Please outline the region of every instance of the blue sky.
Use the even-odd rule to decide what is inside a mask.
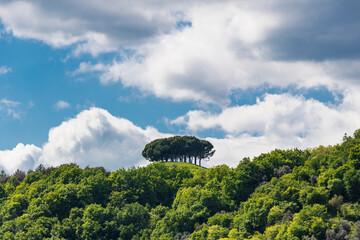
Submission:
[[[360,17],[357,11],[360,6],[357,1],[240,1],[183,1],[179,3],[164,1],[149,2],[140,0],[129,2],[120,0],[98,1],[56,1],[34,0],[30,1],[0,1],[0,168],[10,172],[20,169],[27,170],[41,164],[50,166],[75,161],[81,166],[104,166],[111,170],[121,167],[146,165],[141,156],[141,150],[147,142],[159,137],[188,134],[208,139],[215,145],[217,153],[206,165],[228,164],[235,167],[243,157],[252,156],[278,148],[306,148],[339,143],[344,133],[350,134],[360,127],[360,69]]]
[[[174,118],[187,112],[192,106],[191,102],[176,103],[162,100],[150,95],[144,96],[135,89],[125,88],[118,84],[103,85],[98,82],[96,74],[81,76],[72,76],[71,72],[75,70],[81,62],[93,60],[89,55],[63,61],[67,56],[69,49],[54,49],[38,41],[19,39],[14,38],[10,35],[5,35],[1,42],[0,47],[3,51],[0,57],[1,65],[11,68],[10,72],[1,76],[2,80],[1,96],[5,99],[10,99],[19,103],[15,110],[20,116],[15,118],[4,113],[0,123],[2,131],[6,132],[6,137],[1,139],[1,148],[11,148],[20,142],[30,144],[40,145],[47,141],[49,128],[59,125],[63,121],[74,116],[81,111],[94,106],[106,109],[114,115],[127,118],[143,128],[149,125],[154,126],[162,130],[166,130],[165,118]],[[64,109],[57,109],[56,105],[60,100],[69,104]],[[105,57],[115,58],[114,54]],[[157,108],[152,109],[153,105]]]

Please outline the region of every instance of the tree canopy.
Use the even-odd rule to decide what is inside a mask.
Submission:
[[[142,152],[143,157],[148,160],[152,162],[157,161],[170,161],[187,162],[197,164],[197,161],[201,166],[201,160],[208,159],[212,156],[215,152],[213,145],[208,141],[199,139],[193,136],[175,136],[167,138],[157,139],[147,144]]]
[[[43,239],[48,240],[52,239],[161,240],[175,239],[206,240],[288,240],[360,240],[360,132],[356,131],[353,136],[346,136],[341,144],[304,150],[277,150],[262,154],[252,159],[244,158],[234,169],[224,165],[207,168],[181,163],[152,163],[145,167],[125,169],[108,172],[103,167],[82,169],[74,164],[68,164],[57,167],[38,166],[35,171],[24,172],[18,171],[10,175],[0,171],[0,239]]]

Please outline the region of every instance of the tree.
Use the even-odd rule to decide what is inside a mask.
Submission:
[[[168,138],[157,139],[147,144],[142,152],[143,157],[151,162],[156,161],[172,161],[187,162],[201,165],[201,160],[208,159],[212,156],[215,152],[213,145],[209,142],[205,140],[201,140],[195,137],[191,136],[176,136]]]

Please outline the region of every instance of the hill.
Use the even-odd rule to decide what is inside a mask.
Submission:
[[[237,239],[291,239],[295,240],[312,239],[360,239],[360,129],[351,137],[345,136],[342,143],[337,145],[304,150],[275,150],[252,159],[244,158],[235,169],[224,165],[206,169],[198,166],[181,163],[154,163],[142,168],[121,169],[109,173],[103,168],[80,168],[74,164],[63,165],[55,168],[45,168],[40,166],[34,171],[26,173],[19,171],[8,177],[3,172],[0,178],[0,239],[124,239],[142,240],[149,239],[159,240],[178,239]]]
[[[183,167],[187,168],[193,173],[195,173],[197,171],[202,171],[208,169],[202,166],[199,166],[194,164],[181,162],[161,162],[160,164],[164,165],[170,168],[174,168]]]

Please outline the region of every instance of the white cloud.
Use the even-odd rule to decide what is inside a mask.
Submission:
[[[12,71],[12,69],[6,66],[0,66],[0,75],[3,74],[7,74],[7,73]]]
[[[71,73],[73,76],[77,76],[75,75],[91,72],[100,72],[104,71],[109,67],[101,63],[95,64],[94,65],[89,62],[82,62],[76,70]]]
[[[202,111],[193,111],[175,120],[174,124],[185,124],[190,131],[200,131],[206,129],[220,128],[227,133],[226,139],[213,139],[217,151],[214,159],[234,165],[244,156],[253,155],[276,148],[303,147],[332,144],[340,141],[344,132],[350,133],[359,127],[359,79],[360,73],[358,24],[360,15],[352,5],[355,1],[336,3],[325,1],[164,1],[151,2],[139,0],[127,1],[64,0],[55,3],[44,0],[27,1],[7,1],[0,4],[0,17],[5,29],[16,37],[36,39],[55,47],[72,46],[74,56],[89,52],[95,56],[102,52],[129,50],[134,53],[110,64],[83,62],[72,75],[98,71],[102,84],[121,82],[123,86],[138,88],[143,92],[178,101],[188,100],[221,105],[223,109],[220,114]],[[134,142],[151,139],[149,129],[138,128],[126,120],[114,117],[100,109],[91,109],[51,130],[49,136],[49,142],[44,145],[41,159],[44,163],[55,164],[75,160],[84,165],[87,158],[92,165],[104,153],[101,149],[106,149],[105,164],[112,166],[121,149],[124,153],[124,159],[140,159],[124,139],[128,139],[137,150],[141,148]],[[233,90],[255,88],[263,85],[271,87],[311,88],[321,86],[344,95],[344,101],[337,106],[329,106],[317,101],[289,95],[267,95],[255,105],[229,107],[229,96]],[[178,30],[175,26],[178,20],[191,21],[191,26]],[[4,109],[10,109],[0,104],[0,113],[9,115]],[[162,134],[152,129],[154,136]],[[129,127],[124,130],[122,124]],[[343,17],[345,11],[348,17]]]
[[[215,138],[207,138],[206,140],[210,141],[213,144],[216,151],[213,157],[209,161],[205,161],[201,164],[206,167],[209,167],[217,165],[225,164],[231,167],[236,167],[239,163],[244,157],[252,157],[260,155],[262,153],[267,153],[275,149],[280,149],[276,142],[271,141],[268,137],[262,136],[258,137],[254,137],[249,135],[244,135],[238,138],[228,137],[223,139]]]
[[[11,32],[15,37],[40,40],[54,47],[62,47],[76,44],[73,54],[78,55],[82,53],[90,53],[94,55],[104,52],[115,51],[120,46],[131,46],[142,42],[152,37],[161,32],[168,31],[175,26],[177,20],[177,15],[175,13],[181,9],[176,2],[160,1],[156,3],[150,3],[147,1],[125,1],[109,0],[105,1],[89,0],[72,1],[68,0],[60,1],[56,3],[50,3],[45,0],[36,0],[32,1],[9,1],[0,3],[0,18],[7,32]]]
[[[286,24],[287,19],[283,19],[285,13],[271,12],[266,7],[262,9],[256,8],[252,9],[239,4],[210,4],[206,6],[194,7],[187,12],[187,17],[192,21],[192,27],[185,28],[181,31],[175,30],[167,34],[160,35],[152,41],[137,47],[135,55],[107,65],[100,63],[93,65],[83,62],[75,72],[84,72],[101,71],[100,81],[104,84],[115,82],[120,82],[127,87],[135,87],[146,93],[151,93],[161,98],[166,98],[178,101],[190,100],[202,103],[212,103],[225,106],[230,102],[229,96],[233,90],[253,88],[265,85],[272,87],[285,88],[291,86],[298,88],[309,88],[324,86],[330,90],[344,91],[354,85],[359,86],[359,74],[360,61],[352,59],[335,59],[324,61],[316,61],[303,59],[294,61],[272,59],[272,50],[267,42],[269,35]]]
[[[228,135],[224,138],[206,138],[214,145],[216,152],[209,162],[204,162],[203,166],[212,166],[220,164],[225,164],[235,167],[243,157],[252,157],[276,149],[303,148],[340,143],[345,132],[350,134],[359,127],[360,117],[359,105],[360,97],[355,93],[348,93],[340,106],[327,106],[315,100],[286,94],[278,95],[266,95],[264,99],[253,105],[226,108],[220,114],[213,114],[200,111],[193,111],[176,120],[176,124],[185,124],[192,134],[205,129],[222,128]],[[14,149],[0,151],[0,167],[11,173],[19,168],[24,170],[33,169],[41,163],[47,166],[56,166],[66,163],[74,162],[83,167],[88,166],[103,166],[111,171],[122,167],[143,166],[147,164],[141,155],[142,150],[147,143],[157,138],[167,137],[171,135],[162,133],[151,127],[144,129],[136,126],[128,120],[113,116],[104,109],[92,108],[79,113],[75,118],[66,121],[50,130],[48,141],[40,148],[33,145],[18,144]]]
[[[43,152],[39,162],[48,165],[58,165],[64,163],[75,162],[83,167],[87,165],[94,166],[102,166],[113,170],[122,167],[127,167],[139,164],[143,159],[141,155],[142,150],[146,143],[158,137],[165,136],[156,130],[150,127],[143,129],[137,126],[125,119],[115,117],[103,109],[95,108],[84,111],[73,119],[64,122],[59,126],[50,130],[48,142],[43,147]]]
[[[212,5],[193,8],[186,14],[192,23],[192,28],[186,28],[181,31],[174,31],[169,34],[159,36],[156,41],[143,45],[137,49],[137,54],[129,59],[107,66],[100,79],[104,83],[120,81],[125,86],[134,86],[146,92],[153,92],[156,96],[176,100],[193,100],[203,102],[223,103],[228,101],[227,97],[232,88],[247,87],[252,84],[246,82],[246,66],[242,66],[244,62],[240,61],[237,56],[234,47],[243,46],[246,54],[253,58],[257,58],[260,52],[252,46],[263,39],[265,33],[279,24],[279,18],[272,14],[260,11],[253,11],[246,9],[237,8],[232,5]]]
[[[60,110],[65,109],[70,107],[70,104],[68,102],[61,100],[59,101],[54,105],[55,109],[59,111]]]
[[[19,168],[23,170],[33,169],[40,164],[47,166],[57,166],[61,164],[74,162],[83,167],[88,166],[103,166],[109,170],[115,170],[122,167],[141,166],[148,164],[141,155],[142,150],[147,143],[156,138],[164,137],[169,135],[160,133],[155,129],[151,127],[144,129],[136,126],[131,122],[122,118],[115,117],[105,110],[98,108],[91,108],[80,113],[74,118],[64,122],[58,126],[50,129],[48,141],[40,148],[33,145],[24,145],[20,143],[13,150],[8,150],[0,151],[0,167],[4,168],[7,172],[12,172]]]
[[[222,129],[227,135],[225,139],[220,139],[208,138],[214,144],[217,151],[213,159],[214,163],[225,163],[231,166],[235,165],[244,157],[248,156],[252,157],[277,148],[283,149],[296,148],[304,149],[310,147],[315,147],[319,145],[328,145],[340,142],[345,132],[352,134],[356,129],[360,128],[360,98],[356,91],[345,95],[342,103],[337,106],[327,106],[320,102],[313,99],[306,99],[300,96],[292,96],[288,94],[276,95],[266,95],[263,100],[253,105],[237,106],[223,109],[221,113],[216,114],[199,110],[189,112],[184,116],[178,118],[171,122],[172,124],[185,125],[189,131],[195,133],[202,130],[218,128]]]
[[[15,101],[9,100],[5,98],[1,99],[0,100],[0,116],[4,118],[8,118],[9,117],[13,119],[20,119],[21,114],[21,110],[19,108],[20,103]]]
[[[10,107],[14,107],[19,105],[20,103],[15,101],[9,100],[5,98],[1,99],[0,98],[0,103],[5,106]]]
[[[8,32],[12,32],[15,37],[37,39],[55,47],[73,46],[73,56],[88,52],[95,56],[102,52],[129,50],[135,54],[107,65],[100,62],[93,65],[89,63],[82,63],[73,75],[94,71],[102,73],[100,79],[102,83],[119,82],[128,87],[134,87],[162,98],[167,98],[177,101],[189,100],[205,103],[213,103],[225,106],[229,103],[229,95],[235,89],[246,89],[266,85],[278,87],[294,86],[300,88],[324,86],[331,90],[340,88],[341,91],[359,83],[358,41],[360,36],[355,30],[359,18],[351,0],[341,4],[336,3],[303,1],[200,1],[162,1],[151,2],[142,0],[128,1],[110,0],[106,1],[86,0],[74,1],[66,0],[51,4],[46,0],[8,1],[0,4],[0,18]],[[191,21],[191,26],[183,29],[175,28],[178,21]],[[341,12],[347,12],[347,19],[341,16]],[[315,14],[308,9],[319,9]]]
[[[33,145],[25,145],[21,143],[19,143],[16,147],[11,150],[8,150],[0,151],[0,168],[4,170],[9,173],[13,173],[14,172],[18,169],[24,170],[26,171],[30,169],[34,169],[34,162],[39,158],[41,153],[41,149]]]

